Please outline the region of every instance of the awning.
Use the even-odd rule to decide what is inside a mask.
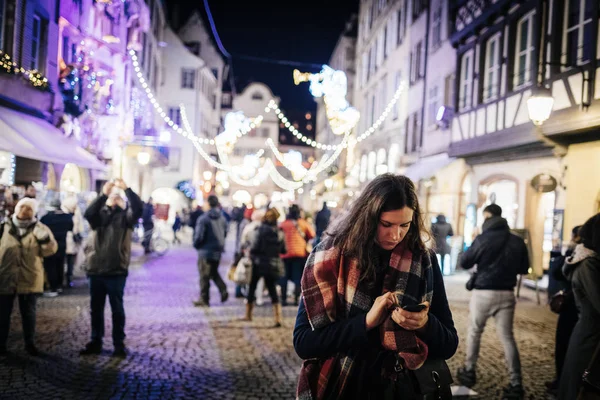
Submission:
[[[22,157],[42,161],[61,164],[71,163],[80,167],[97,170],[106,170],[106,165],[84,149],[74,140],[68,138],[58,129],[48,122],[42,119],[4,107],[0,107],[0,149]]]
[[[416,183],[420,180],[429,178],[436,174],[441,169],[453,162],[456,158],[451,158],[445,153],[422,158],[407,168],[404,174]]]

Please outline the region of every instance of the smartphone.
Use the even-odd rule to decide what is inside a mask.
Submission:
[[[420,312],[426,309],[426,305],[422,304],[419,304],[415,305],[406,305],[401,308],[409,312]]]

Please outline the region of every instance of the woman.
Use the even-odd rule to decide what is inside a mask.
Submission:
[[[451,398],[449,386],[452,380],[444,360],[453,356],[458,346],[458,337],[447,301],[442,275],[434,253],[426,249],[423,239],[426,234],[414,185],[407,177],[384,174],[371,181],[345,217],[340,218],[325,238],[310,255],[302,279],[302,297],[294,332],[294,344],[297,354],[305,360],[300,375],[297,393],[298,399],[347,398],[374,399],[417,399],[430,392],[427,386],[433,386],[433,394],[437,385],[430,381],[436,371],[441,390],[438,394],[442,399]],[[401,308],[421,305],[422,310],[407,311]]]
[[[18,295],[19,305],[22,321],[26,350],[30,355],[35,356],[39,355],[34,339],[35,333],[36,302],[37,296],[43,292],[44,278],[43,257],[47,257],[56,253],[58,246],[49,228],[35,218],[38,206],[36,200],[29,198],[24,198],[17,203],[13,217],[6,220],[0,227],[0,355],[7,353],[7,342],[14,299]]]
[[[275,208],[270,208],[264,215],[262,222],[254,232],[250,246],[250,255],[252,262],[252,275],[249,287],[246,308],[246,320],[251,321],[256,289],[259,279],[263,277],[269,293],[273,307],[275,322],[275,327],[281,327],[282,321],[282,310],[279,301],[276,286],[277,279],[281,277],[283,270],[282,259],[279,257],[286,252],[284,234],[277,228],[277,220],[280,214]]]
[[[566,357],[560,378],[559,391],[559,400],[569,400],[576,399],[581,383],[583,373],[589,365],[593,355],[600,341],[600,213],[591,218],[580,228],[579,233],[581,244],[577,245],[573,254],[566,262],[563,268],[563,273],[572,282],[572,289],[579,312],[579,317],[570,339]]]
[[[67,235],[66,242],[67,280],[67,287],[73,287],[73,282],[72,284],[75,263],[77,255],[79,252],[82,241],[82,235],[84,231],[84,223],[82,214],[77,204],[77,198],[73,196],[65,199],[62,203],[63,212],[70,214],[73,220],[73,229]]]
[[[290,206],[286,220],[282,222],[280,226],[285,235],[287,251],[282,257],[285,265],[286,275],[282,277],[280,283],[282,292],[282,306],[287,306],[287,289],[288,281],[292,280],[295,286],[294,301],[294,305],[298,305],[298,301],[300,294],[300,283],[303,271],[308,255],[306,248],[307,242],[315,237],[315,233],[311,225],[301,217],[301,210],[298,205],[294,205]]]

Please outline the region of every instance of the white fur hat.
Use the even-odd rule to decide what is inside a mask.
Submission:
[[[25,197],[18,201],[18,202],[15,207],[15,214],[18,214],[23,206],[29,206],[33,211],[34,215],[36,215],[38,211],[39,205],[39,203],[34,199]]]

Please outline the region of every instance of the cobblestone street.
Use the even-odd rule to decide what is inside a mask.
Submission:
[[[173,399],[177,398],[202,399],[290,399],[294,397],[297,376],[301,364],[292,347],[292,332],[296,311],[292,306],[285,309],[285,328],[272,330],[272,311],[269,303],[255,309],[255,320],[251,323],[236,321],[243,315],[243,300],[233,298],[233,284],[229,282],[231,297],[226,303],[221,304],[216,288],[212,287],[211,309],[196,309],[191,302],[198,297],[198,280],[195,251],[186,245],[172,249],[165,257],[144,259],[139,255],[134,261],[126,287],[125,304],[127,313],[126,340],[130,354],[125,360],[111,358],[110,311],[108,305],[106,310],[107,332],[103,355],[80,357],[77,351],[88,341],[90,329],[87,285],[83,277],[76,282],[77,287],[56,298],[40,298],[38,304],[37,344],[45,356],[38,358],[28,357],[23,348],[20,316],[17,309],[13,316],[9,346],[10,356],[0,359],[0,399],[97,399],[140,398]],[[523,366],[524,380],[528,399],[545,399],[543,382],[552,378],[554,368],[552,359],[555,318],[545,307],[536,305],[533,291],[523,289],[524,295],[519,303],[515,328]],[[479,394],[478,399],[496,399],[507,381],[502,348],[491,320],[483,339],[479,370],[479,384],[474,388]],[[453,373],[464,358],[469,294],[464,289],[464,276],[458,275],[447,279],[447,291],[462,342],[458,354],[449,362]],[[220,270],[224,276],[232,256],[225,254]]]

